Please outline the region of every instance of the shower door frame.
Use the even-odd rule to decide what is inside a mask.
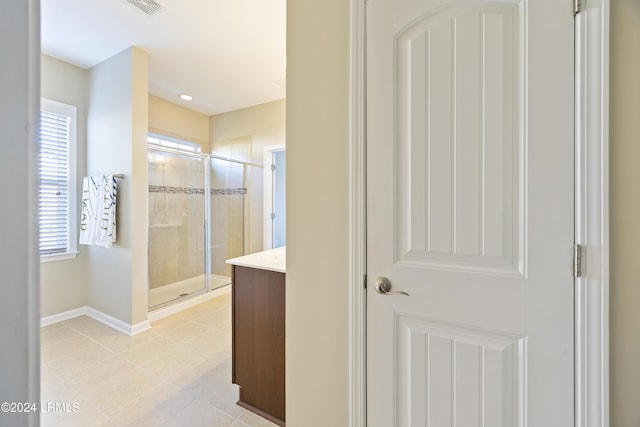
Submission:
[[[227,285],[222,285],[216,288],[212,288],[211,278],[212,274],[212,255],[213,251],[212,247],[211,210],[212,193],[211,182],[211,171],[212,159],[224,161],[242,165],[243,169],[243,188],[247,189],[247,162],[207,153],[183,150],[154,144],[147,143],[147,152],[153,151],[166,153],[171,155],[180,156],[203,160],[204,164],[204,211],[203,230],[205,241],[205,263],[204,268],[205,284],[204,289],[198,290],[182,296],[151,306],[151,302],[149,297],[148,311],[164,308],[183,301],[192,297],[208,293]],[[243,252],[244,254],[246,245],[245,236],[245,226],[244,222],[245,216],[244,208],[245,200],[243,194]],[[170,138],[170,140],[179,139],[159,134],[153,134],[162,137]],[[149,282],[146,289],[150,294],[151,290]],[[150,245],[148,241],[148,252]],[[183,141],[189,144],[189,141]]]

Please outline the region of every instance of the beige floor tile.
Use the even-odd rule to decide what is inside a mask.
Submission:
[[[184,314],[184,312],[180,312],[156,321],[152,322],[151,326],[157,330],[163,330],[167,328],[174,328],[190,321],[189,316]]]
[[[225,305],[210,305],[212,304],[207,305],[206,304],[201,304],[197,306],[185,311],[186,315],[192,320],[196,320],[202,317],[206,317],[221,310],[227,309]]]
[[[218,298],[197,305],[179,313],[188,319],[192,320],[197,317],[204,313],[209,313],[217,310],[224,307],[228,303],[218,301],[217,302]]]
[[[230,361],[224,360],[222,361],[208,362],[200,367],[198,380],[190,385],[192,385],[198,382],[204,382],[213,386],[224,383],[231,384],[231,368]]]
[[[231,311],[226,309],[221,309],[211,312],[206,312],[201,314],[193,319],[195,322],[213,327],[223,324],[230,324],[231,320]]]
[[[222,308],[226,308],[230,307],[231,299],[231,293],[227,293],[216,298],[210,300],[184,311],[183,313],[187,313],[210,312],[215,311]]]
[[[277,427],[277,425],[249,411],[245,411],[238,419],[240,421],[250,427]]]
[[[81,397],[81,391],[74,387],[63,382],[58,382],[41,386],[40,397],[41,404],[46,406],[50,404],[63,404],[75,402]]]
[[[162,378],[175,385],[180,386],[191,383],[200,377],[208,362],[207,357],[196,351],[185,347],[177,347],[171,351],[163,354],[159,357],[142,365]]]
[[[99,363],[93,364],[79,371],[65,380],[65,383],[77,390],[89,390],[98,386],[101,384],[111,380],[115,376],[123,372],[132,371],[136,368],[135,364],[121,356],[116,354],[112,354]]]
[[[103,324],[98,324],[98,325],[90,329],[81,332],[82,334],[91,339],[102,344],[106,340],[110,339],[117,336],[127,336],[127,335],[110,327]]]
[[[50,325],[46,327],[41,328],[40,334],[41,344],[43,346],[54,344],[75,336],[79,336],[81,334],[74,329],[69,327],[63,323],[55,323],[57,324]]]
[[[236,427],[271,427],[272,423],[262,424],[259,417],[246,414],[245,410],[237,405],[238,387],[231,383],[231,324],[230,295],[228,294],[153,323],[152,329],[133,336],[127,336],[88,317],[84,316],[46,327],[41,329],[41,397],[43,402],[66,403],[78,402],[80,409],[77,413],[51,412],[42,414],[42,426],[142,426],[146,425]]]
[[[82,353],[87,350],[94,348],[98,345],[93,341],[80,333],[58,341],[48,343],[41,346],[41,362],[48,364],[56,360],[68,357],[72,354],[77,353]]]
[[[195,357],[201,357],[201,355],[195,351],[180,343],[164,338],[160,338],[151,341],[147,344],[139,346],[131,350],[126,351],[120,354],[124,357],[139,365],[156,372],[161,370],[168,364],[182,364],[186,363],[186,358]]]
[[[84,315],[67,320],[63,322],[65,325],[70,327],[80,332],[84,332],[88,331],[105,326],[103,323],[88,316]]]
[[[213,332],[213,328],[208,326],[191,321],[177,325],[176,327],[165,329],[163,336],[169,339],[179,342],[187,342],[196,339],[206,334],[210,334]]]
[[[242,408],[236,405],[239,394],[237,385],[231,383],[231,366],[226,364],[211,367],[202,373],[198,379],[190,384],[183,387],[196,398],[203,400],[216,407],[232,417],[238,417],[243,412]]]
[[[93,342],[89,344],[84,344],[78,349],[70,348],[69,353],[50,362],[46,363],[47,368],[57,372],[58,378],[65,380],[83,370],[87,368],[95,366],[102,363],[114,354],[111,351]]]
[[[168,420],[187,406],[194,400],[192,395],[176,387],[166,384],[161,384],[128,405],[121,408],[112,414],[111,418],[117,425],[122,426],[142,427],[143,426],[157,426]]]
[[[213,333],[209,333],[184,343],[184,345],[207,356],[216,361],[221,361],[231,354],[231,338],[224,335],[220,335]]]
[[[114,376],[109,380],[97,385],[89,390],[83,396],[94,406],[108,416],[110,416],[117,411],[122,408],[141,398],[145,394],[153,391],[154,387],[160,387],[164,382],[155,375],[138,367],[131,370],[127,370]]]
[[[54,369],[43,363],[41,363],[40,375],[41,387],[50,384],[58,382],[65,382],[60,372]]]
[[[237,403],[239,396],[239,387],[231,382],[226,382],[223,384],[219,384],[214,387],[211,387],[210,392],[207,396],[209,398],[208,402],[212,405],[229,415],[235,418],[239,417],[244,412],[243,408],[237,405]]]
[[[54,406],[50,407],[45,411],[41,413],[41,426],[72,427],[84,427],[88,426],[97,427],[113,427],[117,426],[102,413],[82,398],[80,398],[73,402],[69,402],[63,406]]]
[[[120,355],[133,362],[140,365],[146,364],[158,358],[161,358],[165,353],[173,351],[174,347],[179,346],[175,341],[167,339],[163,336],[154,336],[153,338],[139,345],[135,345],[128,349],[126,349],[120,353]]]
[[[104,337],[98,337],[93,335],[94,331],[87,332],[87,336],[97,340],[104,346],[117,353],[121,353],[127,351],[129,351],[141,346],[150,344],[151,341],[156,341],[163,338],[161,333],[153,329],[151,329],[131,336],[121,333],[119,333]]]
[[[218,409],[200,400],[195,400],[185,408],[161,425],[165,427],[228,427],[235,422],[235,419],[229,416]]]

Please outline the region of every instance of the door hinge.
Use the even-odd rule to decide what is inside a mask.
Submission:
[[[574,16],[581,12],[581,6],[582,8],[581,0],[573,0],[573,14]]]
[[[367,276],[365,273],[363,276],[363,288],[366,289],[367,289]]]
[[[271,164],[271,171],[275,171],[276,169],[276,168],[275,164]]]
[[[270,216],[272,221],[273,220],[274,220],[276,216],[275,213],[272,212]]]
[[[583,254],[582,245],[578,244],[574,244],[573,264],[574,278],[578,278],[582,277],[582,262]]]

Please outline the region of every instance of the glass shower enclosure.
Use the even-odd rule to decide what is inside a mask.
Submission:
[[[230,284],[230,267],[225,263],[226,259],[243,255],[245,243],[244,223],[247,167],[245,163],[200,153],[190,143],[178,143],[167,146],[148,144],[149,216],[149,309],[161,307],[184,298],[209,291]]]

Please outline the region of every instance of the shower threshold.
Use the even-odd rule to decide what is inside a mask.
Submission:
[[[206,292],[204,280],[204,274],[183,280],[149,290],[149,307],[153,309],[176,302],[176,301]],[[231,283],[230,277],[215,275],[210,275],[210,289],[213,290]]]

